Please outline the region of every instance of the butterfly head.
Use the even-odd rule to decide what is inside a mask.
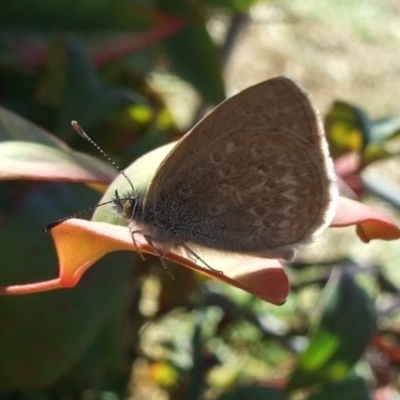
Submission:
[[[139,193],[133,191],[131,195],[121,197],[116,189],[112,203],[114,209],[116,213],[126,220],[130,220],[134,219],[137,214],[139,210],[139,199],[140,201]]]

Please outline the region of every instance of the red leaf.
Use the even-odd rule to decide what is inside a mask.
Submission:
[[[7,141],[0,144],[0,179],[5,180],[16,180],[20,179],[31,180],[83,182],[88,184],[92,183],[101,184],[105,189],[118,173],[113,167],[95,158],[85,154],[65,149],[59,149],[42,144],[20,141]]]
[[[70,219],[51,230],[56,246],[59,259],[60,278],[53,280],[33,284],[14,286],[10,286],[0,290],[0,294],[25,294],[65,287],[72,287],[76,285],[85,271],[99,259],[109,252],[124,250],[135,250],[128,228],[101,222],[96,222],[77,219]],[[238,287],[274,304],[283,304],[289,292],[289,284],[288,279],[279,261],[243,256],[231,256],[212,254],[213,258],[211,264],[216,266],[222,273],[210,270],[197,264],[192,260],[175,253],[167,253],[163,257],[201,273],[226,282],[234,286]],[[140,235],[134,235],[140,252],[154,254],[145,239]]]
[[[384,214],[374,208],[357,201],[351,200],[340,196],[337,212],[331,225],[333,227],[344,227],[353,225],[357,225],[357,233],[361,240],[367,243],[371,240],[375,239],[390,240],[400,239],[400,230],[392,220]]]
[[[128,228],[101,222],[88,221],[77,219],[71,219],[52,229],[52,233],[56,246],[59,259],[60,275],[58,279],[32,284],[11,286],[0,289],[0,294],[25,294],[76,286],[84,272],[89,268],[99,259],[109,252],[124,250],[135,250]],[[229,256],[215,252],[206,255],[210,265],[215,266],[221,273],[203,267],[192,260],[180,254],[169,252],[163,257],[196,271],[238,287],[263,299],[274,304],[283,304],[289,292],[289,282],[280,262],[277,260],[238,255]],[[340,197],[339,204],[332,226],[339,227],[357,225],[357,231],[361,239],[366,242],[372,239],[394,240],[400,237],[400,230],[388,217],[371,207],[356,201]],[[153,250],[142,235],[134,235],[140,252],[154,254]],[[205,257],[200,252],[199,257]]]

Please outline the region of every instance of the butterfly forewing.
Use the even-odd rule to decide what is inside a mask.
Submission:
[[[155,227],[154,239],[159,242],[192,243],[220,250],[261,255],[279,253],[279,250],[307,242],[330,222],[333,213],[336,193],[332,164],[329,158],[322,124],[307,94],[288,78],[275,78],[252,87],[227,100],[197,124],[189,134],[184,137],[161,164],[145,196],[143,207],[144,222]]]

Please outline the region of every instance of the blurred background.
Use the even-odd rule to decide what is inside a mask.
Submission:
[[[50,235],[39,235],[40,229],[49,222],[99,202],[104,187],[44,179],[40,173],[16,173],[5,158],[5,146],[13,146],[18,157],[33,162],[48,153],[34,150],[33,143],[63,150],[66,146],[101,159],[100,155],[71,129],[70,121],[75,118],[101,147],[123,168],[150,150],[179,138],[213,106],[250,85],[278,75],[290,76],[310,91],[323,118],[338,173],[345,184],[344,195],[360,199],[399,221],[400,193],[399,143],[400,43],[400,4],[395,0],[336,1],[186,0],[103,0],[91,1],[43,0],[39,2],[0,0],[0,223],[0,286],[47,280],[58,276],[58,261]],[[345,229],[328,229],[319,242],[302,252],[296,262],[285,267],[293,286],[287,303],[279,308],[223,283],[209,280],[182,267],[169,265],[176,279],[171,281],[156,259],[142,260],[133,253],[110,254],[87,272],[76,288],[25,296],[0,298],[0,399],[246,399],[398,399],[400,351],[399,296],[400,278],[398,270],[400,249],[398,241],[361,242],[352,226]]]

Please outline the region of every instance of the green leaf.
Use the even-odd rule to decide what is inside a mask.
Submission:
[[[7,109],[14,112],[19,115],[23,115],[30,119],[30,115],[37,116],[32,106],[32,97],[35,91],[37,82],[37,77],[27,67],[23,70],[15,68],[15,63],[11,62],[4,62],[5,59],[11,60],[13,56],[12,55],[6,56],[0,54],[0,59],[4,61],[0,65],[0,75],[3,82],[6,82],[5,89],[8,95],[3,95],[0,101],[0,104]]]
[[[261,1],[259,0],[203,0],[203,3],[211,7],[218,7],[222,8],[226,10],[240,12],[246,12],[250,7],[259,2]]]
[[[108,31],[131,31],[133,27],[142,27],[155,20],[154,12],[149,11],[149,8],[138,6],[133,2],[129,2],[117,0],[112,2],[105,0],[88,1],[52,0],[42,0],[36,3],[24,1],[4,1],[0,2],[0,25],[3,31],[13,34],[27,33],[32,30],[44,33],[77,30],[83,32]]]
[[[376,120],[371,123],[370,138],[370,143],[366,148],[363,154],[363,162],[365,166],[375,161],[390,157],[393,151],[386,144],[389,140],[399,135],[400,133],[400,118],[385,118]]]
[[[400,133],[400,118],[385,118],[373,121],[371,127],[371,143],[384,143],[388,140]]]
[[[206,364],[203,356],[203,352],[204,348],[203,343],[201,336],[202,332],[202,327],[200,323],[195,326],[194,333],[192,339],[192,350],[193,356],[192,358],[193,362],[190,375],[190,379],[188,383],[188,391],[187,398],[194,400],[201,398],[204,393],[204,390],[206,386],[205,378],[206,370]]]
[[[222,66],[219,53],[208,32],[205,25],[205,21],[195,3],[186,2],[185,0],[173,0],[166,2],[162,0],[157,1],[159,6],[163,11],[176,14],[183,18],[185,25],[181,32],[170,38],[165,41],[165,46],[168,56],[172,62],[177,72],[181,77],[189,82],[199,91],[206,101],[212,104],[217,104],[225,99],[225,93],[221,70]]]
[[[288,385],[289,389],[296,389],[319,383],[337,382],[346,378],[354,365],[363,355],[371,339],[375,329],[375,315],[371,301],[366,294],[354,281],[350,275],[336,271],[332,275],[326,288],[326,292],[322,303],[323,315],[314,333],[307,349],[299,358],[298,365],[291,378]]]
[[[287,400],[287,396],[283,392],[271,387],[256,385],[249,385],[236,388],[230,391],[225,393],[217,399],[220,400],[241,400],[245,399],[258,400]]]
[[[86,349],[110,320],[114,318],[123,300],[124,289],[131,271],[132,259],[118,253],[101,262],[98,269],[84,278],[77,289],[40,294],[34,296],[0,297],[0,389],[37,388],[47,386],[57,381],[75,365]],[[0,256],[0,285],[21,284],[56,278],[58,274],[58,264],[50,235],[43,235],[39,232],[45,224],[94,204],[98,201],[98,194],[82,185],[41,185],[37,188],[29,184],[29,190],[20,183],[16,186],[11,182],[1,182],[0,208],[2,219],[0,234],[2,249]],[[59,140],[33,124],[0,107],[0,168],[3,174],[8,174],[8,179],[15,178],[19,171],[26,178],[34,173],[34,166],[39,174],[51,175],[78,172],[78,175],[92,174],[98,177],[103,173],[115,175],[115,171],[103,162],[80,153],[73,152]],[[108,267],[111,259],[121,267],[117,270]]]
[[[365,380],[360,377],[354,376],[340,382],[336,383],[329,384],[324,386],[321,391],[309,397],[308,400],[335,400],[340,399],[363,400],[372,400],[373,398],[370,393],[368,386]]]
[[[93,157],[82,153],[65,150],[56,149],[45,145],[27,142],[13,141],[9,141],[0,143],[0,179],[5,180],[26,180],[67,181],[89,183],[98,183],[107,185],[117,176],[117,171],[111,165]]]
[[[89,155],[73,151],[58,139],[39,127],[7,110],[0,107],[0,180],[35,180],[70,181],[88,183],[99,183],[107,186],[115,177],[117,173],[112,165]]]
[[[58,149],[67,149],[66,145],[61,141],[43,129],[23,118],[4,108],[0,107],[0,142],[5,141],[23,141],[46,145]]]
[[[370,128],[371,122],[365,111],[351,104],[344,102],[336,101],[331,109],[328,113],[325,119],[325,127],[327,135],[332,151],[337,154],[342,154],[351,151],[357,151],[359,152],[367,146],[370,140]]]
[[[132,165],[125,170],[125,172],[133,184],[136,192],[145,193],[151,182],[154,176],[156,171],[163,160],[169,154],[176,144],[176,142],[172,142],[157,149],[136,160]],[[106,202],[113,198],[117,189],[121,197],[131,193],[133,189],[128,181],[120,174],[115,181],[110,186],[100,202]],[[126,226],[126,223],[114,212],[110,212],[110,209],[106,207],[100,207],[95,210],[92,220],[96,221],[107,222],[112,224]]]
[[[7,297],[0,297],[0,389],[28,389],[44,387],[53,384],[74,367],[87,348],[111,320],[115,324],[115,315],[121,308],[132,271],[132,256],[120,253],[105,259],[91,272],[85,275],[78,288],[44,293],[31,296]],[[0,285],[19,284],[57,277],[57,261],[50,235],[40,234],[40,229],[50,221],[78,210],[85,205],[95,204],[98,195],[84,186],[74,185],[53,185],[42,185],[40,189],[31,190],[24,195],[18,206],[8,210],[7,220],[3,219],[0,237],[2,248],[0,255]],[[11,183],[1,183],[1,193],[10,193]],[[100,362],[86,372],[94,374],[93,368],[99,370],[104,367]],[[5,209],[3,204],[1,208],[4,213]]]
[[[101,82],[94,67],[87,56],[85,51],[78,42],[71,40],[60,40],[55,42],[47,60],[47,70],[40,85],[38,96],[42,103],[61,106],[57,121],[57,130],[65,139],[74,134],[70,127],[70,120],[78,120],[82,126],[92,126],[101,120],[110,113],[124,108],[137,102],[139,97],[131,90],[113,87],[105,87]]]

